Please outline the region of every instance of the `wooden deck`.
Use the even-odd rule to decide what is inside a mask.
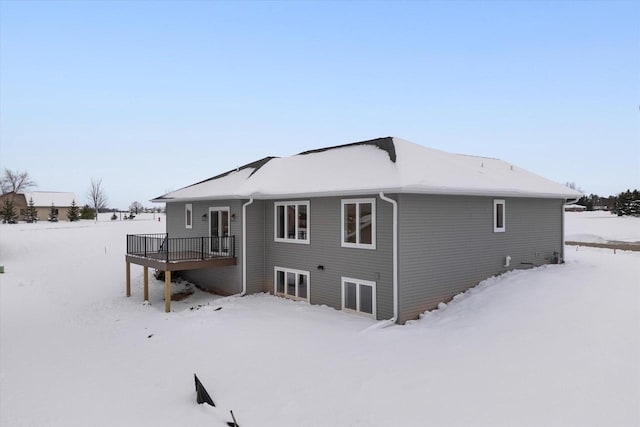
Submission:
[[[145,257],[144,255],[126,254],[126,262],[165,271],[169,271],[190,270],[210,267],[236,265],[237,263],[237,258],[229,256],[219,255],[214,257],[202,259],[200,252],[192,252],[192,256],[184,256],[184,251],[180,254],[183,259],[172,261],[170,256],[167,263],[165,253],[148,253]]]
[[[154,268],[165,272],[165,312],[171,312],[171,271],[190,270],[211,267],[237,265],[237,258],[230,256],[220,256],[223,254],[217,254],[212,257],[202,259],[202,252],[193,252],[193,259],[182,259],[174,261],[167,261],[166,253],[148,253],[142,256],[131,254],[126,254],[126,297],[131,296],[131,264],[141,265],[144,270],[143,292],[145,302],[149,300],[149,268]],[[185,256],[185,252],[181,250],[180,254],[181,258],[189,258],[189,255]]]
[[[126,270],[126,297],[131,296],[131,264],[143,266],[144,301],[149,301],[149,288],[148,269],[153,268],[165,272],[165,312],[171,312],[171,272],[176,271],[236,265],[237,261],[235,254],[235,236],[221,236],[171,237],[167,233],[155,234],[127,235]]]

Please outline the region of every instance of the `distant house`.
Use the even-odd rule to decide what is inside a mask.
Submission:
[[[561,261],[563,257],[563,204],[581,197],[580,193],[498,159],[447,153],[393,137],[311,150],[286,158],[268,157],[153,199],[167,204],[166,235],[127,235],[127,295],[130,295],[130,263],[165,271],[165,309],[170,312],[171,271],[181,270],[184,277],[202,287],[225,295],[263,292],[380,319],[403,323],[489,277],[506,271]],[[145,279],[145,300],[148,296],[148,285]]]
[[[28,205],[31,199],[32,199],[38,214],[39,221],[47,220],[51,212],[52,206],[59,220],[67,220],[67,214],[74,200],[78,205],[77,199],[74,193],[66,192],[56,192],[36,191],[38,192],[10,193],[0,195],[0,204],[7,198],[13,198],[14,203],[19,221],[24,221]]]
[[[587,210],[586,206],[575,204],[568,204],[566,205],[565,206],[565,212],[583,212]]]

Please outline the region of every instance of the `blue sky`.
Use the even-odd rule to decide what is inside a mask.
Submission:
[[[576,182],[585,192],[609,195],[640,185],[640,2],[330,2],[14,1],[0,0],[0,167],[30,171],[42,191],[73,191],[84,204],[91,177],[102,178],[111,206],[126,209],[134,199],[150,206],[148,199],[269,155],[288,156],[309,149],[392,135],[446,151],[500,158],[559,182]]]

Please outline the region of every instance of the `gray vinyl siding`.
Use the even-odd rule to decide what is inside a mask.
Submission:
[[[549,199],[515,198],[498,198],[505,200],[505,232],[493,232],[493,197],[437,196],[402,194],[399,198],[399,284],[400,322],[417,317],[420,313],[432,308],[487,278],[514,268],[524,268],[549,262],[555,252],[562,253],[562,201]],[[504,267],[506,255],[511,257],[510,267]]]
[[[237,260],[237,265],[184,271],[180,274],[186,279],[205,289],[217,292],[222,295],[229,295],[238,293],[242,291],[242,200],[218,200],[214,201],[203,201],[191,202],[193,210],[193,225],[190,230],[185,227],[185,202],[167,203],[167,231],[170,237],[196,237],[209,235],[209,207],[230,207],[230,215],[235,215],[235,219],[230,220],[230,235],[235,236],[235,249]]]
[[[265,284],[265,216],[264,214],[266,202],[262,200],[254,200],[254,202],[246,208],[247,212],[247,267],[247,294],[267,291]]]
[[[274,241],[274,201],[264,201],[264,227],[265,263],[264,274],[265,290],[274,293],[274,266],[306,271],[310,272],[310,304],[323,304],[341,310],[341,276],[376,282],[377,296],[377,319],[389,318],[393,316],[392,263],[392,208],[390,204],[372,195],[355,196],[346,198],[376,198],[376,250],[341,247],[341,197],[298,199],[310,201],[309,218],[309,230],[310,244],[304,244]],[[319,265],[324,266],[324,270],[317,269]],[[288,201],[284,199],[276,201]]]

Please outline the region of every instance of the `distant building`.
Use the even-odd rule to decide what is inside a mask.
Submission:
[[[16,213],[18,213],[18,221],[25,221],[26,211],[30,201],[32,199],[38,214],[38,220],[43,221],[48,220],[52,207],[58,219],[63,220],[67,220],[67,214],[74,200],[77,206],[79,204],[74,193],[70,192],[55,192],[40,191],[36,192],[14,193],[13,192],[0,195],[0,203],[3,203],[6,198],[12,198],[15,205]]]
[[[576,204],[569,204],[564,206],[566,207],[564,208],[565,212],[583,212],[587,210],[587,209],[585,206]]]

